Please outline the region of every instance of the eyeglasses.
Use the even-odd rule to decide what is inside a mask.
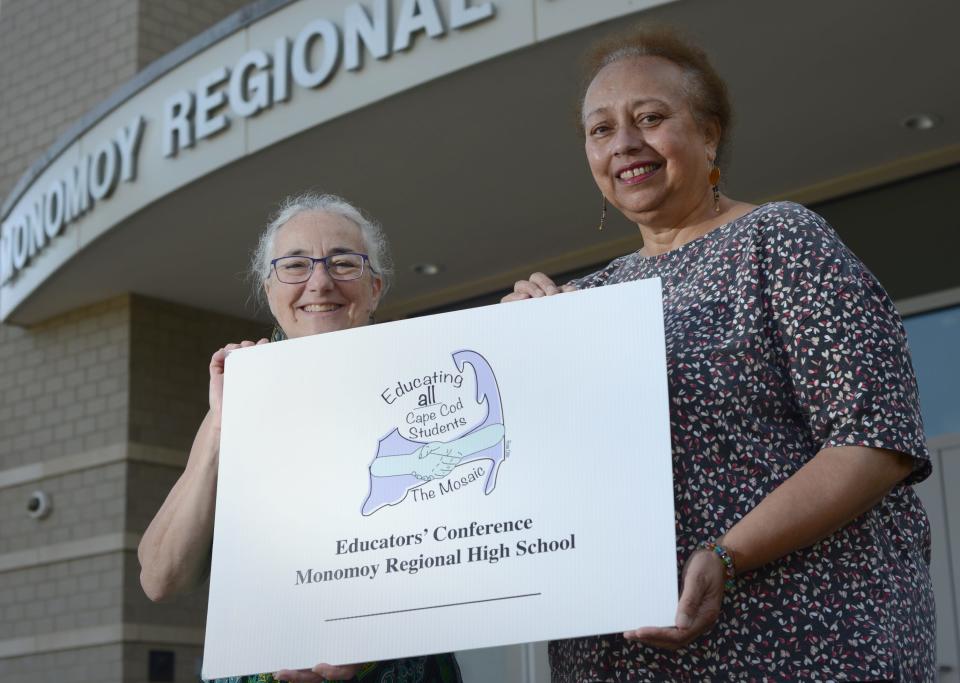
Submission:
[[[365,265],[369,263],[369,255],[358,253],[339,253],[320,258],[314,258],[307,256],[290,256],[280,257],[272,260],[271,264],[278,280],[283,283],[294,284],[305,282],[310,279],[317,263],[322,263],[328,275],[335,280],[354,280],[362,277]],[[371,272],[377,272],[371,267]]]

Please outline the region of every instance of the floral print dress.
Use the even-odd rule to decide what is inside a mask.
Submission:
[[[795,203],[767,204],[672,251],[650,258],[631,253],[573,284],[581,289],[653,277],[662,278],[671,422],[679,569],[701,541],[718,538],[823,448],[852,445],[888,449],[913,456],[915,469],[908,481],[894,488],[878,505],[822,541],[741,576],[725,596],[722,614],[713,629],[685,648],[672,653],[625,641],[619,633],[550,643],[551,672],[556,683],[611,681],[934,681],[934,607],[929,569],[930,538],[926,515],[910,484],[930,474],[914,375],[900,318],[886,292],[820,216]]]

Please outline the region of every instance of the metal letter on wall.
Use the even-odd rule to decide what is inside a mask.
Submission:
[[[193,123],[194,97],[192,91],[182,90],[171,95],[164,103],[163,130],[163,156],[169,158],[177,155],[179,149],[193,147],[195,139]]]
[[[435,38],[442,36],[445,32],[439,12],[433,0],[405,0],[402,5],[394,39],[394,50],[406,50],[411,46],[413,34],[422,31],[426,31],[430,37]]]
[[[332,74],[338,62],[339,56],[339,35],[337,27],[328,20],[317,20],[309,24],[299,33],[294,42],[291,55],[291,68],[294,81],[303,88],[315,88],[323,84]],[[323,54],[319,66],[311,70],[310,52],[313,44],[317,38],[321,38],[323,45]]]
[[[475,7],[471,7],[468,0],[451,0],[450,5],[450,26],[454,29],[461,29],[494,16],[495,10],[492,2],[486,2],[481,5]]]
[[[220,67],[198,80],[196,99],[195,133],[198,140],[212,136],[229,126],[229,119],[224,113],[214,114],[226,101],[227,97],[225,92],[216,88],[228,79],[230,71],[227,67]]]
[[[243,55],[234,67],[230,80],[228,91],[228,99],[231,110],[241,117],[250,117],[271,105],[270,56],[261,50],[254,50]]]
[[[363,6],[358,3],[347,6],[344,17],[344,65],[346,70],[353,71],[362,67],[362,55],[361,42],[376,59],[384,59],[390,55],[389,37],[390,19],[390,5],[388,0],[376,0],[374,7],[374,16],[372,20]]]

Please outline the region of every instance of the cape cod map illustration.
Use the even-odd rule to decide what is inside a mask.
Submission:
[[[453,491],[482,479],[484,494],[489,495],[495,488],[499,469],[508,455],[501,399],[495,374],[485,358],[473,350],[461,350],[452,354],[453,368],[402,381],[384,390],[380,398],[397,409],[397,424],[378,442],[375,456],[369,466],[369,493],[361,508],[362,515],[368,516],[387,506],[399,504],[410,494],[428,497]],[[435,490],[421,489],[434,480],[440,482]],[[472,392],[473,384],[467,366],[472,368],[476,389]],[[459,468],[468,464],[474,464],[469,470]]]

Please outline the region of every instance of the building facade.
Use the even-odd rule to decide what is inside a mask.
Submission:
[[[936,377],[960,376],[955,355],[926,343],[956,338],[958,220],[951,208],[960,172],[960,104],[943,85],[960,80],[960,68],[941,54],[960,15],[949,3],[930,3],[907,16],[893,2],[809,3],[790,9],[752,0],[736,8],[708,1],[448,0],[203,0],[3,0],[0,4],[0,515],[0,673],[12,679],[89,683],[198,680],[206,602],[204,591],[157,606],[140,589],[136,549],[142,533],[181,471],[206,405],[208,356],[227,341],[264,337],[271,323],[252,303],[241,273],[257,234],[281,196],[313,188],[342,193],[386,224],[399,266],[397,282],[380,315],[388,320],[495,301],[513,281],[537,270],[559,275],[586,271],[640,244],[626,222],[613,216],[603,234],[594,231],[600,208],[569,113],[576,107],[578,57],[593,40],[632,22],[650,20],[678,25],[701,40],[731,85],[739,120],[727,183],[730,194],[751,201],[786,198],[807,202],[827,217],[891,292],[907,319],[923,390],[937,393],[926,420],[938,425],[932,445],[948,478],[960,448],[956,395],[935,387]],[[960,584],[960,537],[950,538],[948,520],[960,518],[940,478],[924,489],[940,550],[937,574],[943,680],[958,680],[956,594]],[[469,680],[545,680],[543,648],[466,654],[464,668]]]

